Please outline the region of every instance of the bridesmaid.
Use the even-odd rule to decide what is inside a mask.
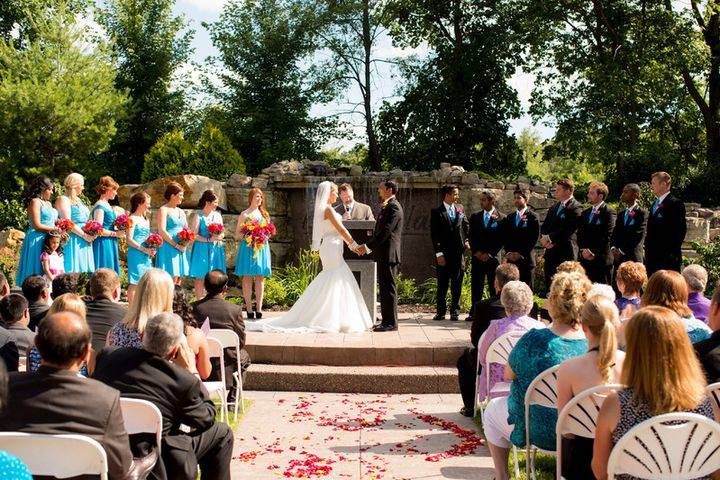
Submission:
[[[84,188],[84,177],[78,173],[71,173],[64,179],[65,195],[58,197],[55,204],[61,219],[70,219],[75,225],[63,248],[64,256],[64,267],[66,273],[91,273],[95,271],[95,265],[92,244],[95,238],[83,232],[83,227],[88,220],[90,215],[88,208],[79,197]]]
[[[23,241],[19,263],[16,275],[16,286],[21,286],[26,277],[33,275],[43,275],[43,270],[41,259],[43,245],[46,234],[57,231],[55,223],[58,218],[58,213],[52,206],[50,199],[54,191],[54,186],[51,180],[46,176],[39,176],[32,183],[27,193],[24,201],[29,220],[29,228]]]
[[[95,264],[95,268],[107,268],[115,270],[118,275],[121,276],[118,248],[118,239],[126,236],[126,232],[112,230],[114,222],[117,216],[110,206],[109,201],[116,198],[119,185],[109,176],[100,177],[99,183],[95,188],[100,197],[94,205],[92,212],[93,219],[102,225],[103,229],[99,236],[93,242],[93,249]]]
[[[133,222],[128,232],[127,240],[128,248],[127,260],[128,276],[128,288],[127,292],[128,304],[132,303],[138,283],[143,275],[148,269],[153,267],[152,258],[156,255],[156,250],[151,248],[147,248],[144,244],[150,234],[150,225],[146,215],[151,206],[151,198],[146,192],[140,192],[133,194],[130,200],[130,206],[131,218]]]
[[[235,274],[242,277],[242,287],[247,319],[262,318],[262,308],[264,288],[264,277],[271,276],[271,255],[268,241],[255,257],[253,249],[246,243],[241,232],[242,225],[245,221],[260,220],[269,221],[269,215],[264,207],[264,193],[258,188],[252,188],[249,193],[249,208],[242,212],[239,216],[235,232],[235,237],[240,243],[238,251],[235,269]],[[255,306],[251,313],[253,286],[255,291]]]
[[[198,300],[205,296],[204,285],[204,277],[210,270],[219,270],[226,271],[225,249],[222,242],[225,234],[211,235],[208,230],[208,225],[215,223],[223,225],[223,218],[217,210],[218,204],[218,198],[212,190],[205,190],[198,203],[198,209],[191,218],[191,228],[197,235],[191,252],[190,275],[194,279],[195,295]]]
[[[179,207],[184,197],[184,192],[182,186],[174,181],[167,185],[164,195],[166,203],[157,210],[157,228],[164,241],[158,250],[156,258],[156,268],[164,270],[172,276],[176,284],[180,284],[181,278],[189,274],[188,244],[183,245],[179,244],[177,235],[187,224],[186,214]]]

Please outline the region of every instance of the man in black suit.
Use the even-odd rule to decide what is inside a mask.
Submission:
[[[621,196],[621,200],[627,207],[619,212],[614,230],[611,239],[611,252],[614,260],[613,275],[621,263],[628,261],[638,262],[642,263],[644,258],[644,242],[647,220],[647,210],[640,207],[637,201],[641,193],[640,186],[631,182],[624,187]]]
[[[582,205],[573,197],[574,187],[572,180],[566,178],[558,181],[553,195],[557,201],[548,211],[541,228],[540,244],[545,249],[544,258],[544,272],[546,289],[550,288],[552,277],[560,264],[565,261],[577,259],[577,249],[576,232],[578,225],[578,220],[582,211]]]
[[[12,335],[7,329],[0,327],[0,358],[3,362],[8,372],[16,372],[19,368],[19,350]]]
[[[170,480],[195,480],[199,464],[202,479],[230,479],[230,465],[233,443],[232,431],[226,424],[215,422],[215,406],[203,391],[200,380],[183,367],[183,356],[178,354],[183,336],[183,323],[178,315],[171,313],[162,313],[148,320],[143,336],[143,349],[131,348],[104,349],[98,357],[93,377],[120,391],[122,396],[150,401],[157,406],[163,416],[163,425],[161,455],[162,459],[153,471],[157,478],[166,478]],[[192,430],[187,434],[184,425]]]
[[[193,304],[193,311],[198,325],[202,325],[207,317],[211,328],[216,329],[228,329],[234,331],[239,336],[240,350],[240,362],[243,378],[245,372],[250,365],[250,356],[244,348],[246,339],[245,328],[241,307],[224,299],[228,286],[228,276],[221,270],[212,270],[205,275],[204,282],[206,296]],[[235,348],[226,348],[224,353],[226,376],[226,386],[230,397],[234,402],[233,373],[237,371],[237,360]],[[219,380],[219,360],[214,357],[211,361],[213,368],[209,380]]]
[[[608,186],[601,182],[594,182],[589,186],[588,201],[591,206],[582,212],[578,225],[577,240],[579,251],[579,262],[585,268],[588,278],[593,282],[606,284],[610,285],[613,258],[610,252],[610,240],[616,224],[616,211],[605,203],[609,191]]]
[[[501,228],[504,252],[504,261],[516,265],[519,271],[519,280],[524,282],[533,290],[533,279],[536,265],[535,246],[540,235],[540,225],[538,217],[527,205],[530,192],[517,188],[514,192],[514,204],[516,211],[512,214],[507,215],[502,221]]]
[[[469,240],[472,256],[472,290],[471,294],[473,310],[475,305],[482,297],[486,281],[488,286],[489,296],[493,297],[500,293],[495,291],[495,271],[499,265],[498,254],[502,246],[501,226],[504,216],[495,209],[496,197],[491,191],[483,191],[480,196],[480,205],[482,210],[472,215],[469,221]],[[471,308],[471,317],[473,312]]]
[[[658,270],[662,269],[680,271],[682,259],[681,247],[686,235],[687,228],[684,203],[670,193],[671,183],[671,176],[665,172],[657,172],[652,175],[652,189],[656,199],[651,208],[647,224],[647,234],[645,240],[645,261],[648,277]]]
[[[107,334],[110,329],[124,318],[127,313],[127,307],[119,303],[121,290],[120,278],[113,269],[101,268],[95,271],[90,279],[89,286],[91,300],[86,302],[87,312],[86,318],[93,334],[93,351],[98,352],[104,347]]]
[[[14,373],[10,374],[9,389],[10,393],[8,406],[0,420],[0,430],[47,434],[77,434],[87,436],[99,442],[107,454],[109,477],[115,479],[131,478],[132,455],[121,412],[119,392],[98,381],[80,376],[79,369],[89,357],[91,346],[91,332],[85,321],[72,312],[61,312],[46,317],[39,326],[35,341],[42,358],[41,366],[37,372]]]
[[[30,317],[29,328],[35,332],[39,323],[45,316],[50,304],[50,292],[42,276],[36,275],[30,275],[22,282],[22,293],[29,303],[29,311]]]
[[[443,200],[441,205],[431,211],[430,221],[431,227],[431,237],[435,254],[437,281],[436,314],[433,320],[444,320],[447,306],[446,301],[448,286],[451,292],[450,319],[456,322],[459,318],[459,307],[464,271],[464,251],[470,247],[468,240],[469,228],[469,223],[461,205],[457,203],[459,196],[459,188],[455,185],[444,185],[440,191]]]
[[[401,246],[403,227],[403,209],[395,196],[398,191],[397,184],[391,180],[382,181],[379,187],[379,195],[383,202],[376,223],[373,235],[365,244],[360,246],[357,251],[360,255],[375,252],[375,256],[380,294],[382,321],[380,325],[376,325],[372,330],[381,332],[397,330],[397,291],[395,279],[401,263]]]

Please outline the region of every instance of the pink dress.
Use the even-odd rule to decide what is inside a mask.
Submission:
[[[64,266],[64,259],[56,251],[51,254],[44,252],[41,255],[41,262],[46,262],[44,261],[49,260],[49,269],[52,275],[55,276],[65,273]],[[51,293],[52,291],[52,282],[48,276],[43,273],[43,277]]]

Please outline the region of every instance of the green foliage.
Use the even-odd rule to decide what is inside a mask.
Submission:
[[[424,281],[419,287],[418,303],[430,305],[435,305],[437,301],[437,278],[433,277]],[[471,287],[470,261],[467,261],[463,278],[462,288],[460,302],[460,309],[464,312],[468,312],[472,306]],[[450,305],[450,289],[448,289],[446,300],[447,304]]]
[[[0,248],[0,271],[5,274],[7,280],[10,285],[13,286],[15,281],[15,275],[17,267],[19,263],[19,245],[18,248],[14,249],[7,247]]]
[[[8,228],[13,228],[21,230],[25,230],[28,226],[28,222],[26,210],[23,206],[22,202],[18,196],[7,198],[0,200],[0,225],[3,229]]]
[[[293,305],[320,271],[321,267],[319,253],[304,249],[299,252],[296,262],[276,270],[274,274],[285,290],[285,300],[284,305]]]
[[[420,290],[413,278],[403,276],[402,274],[398,274],[396,281],[398,304],[413,304],[418,303],[418,301]]]
[[[287,297],[285,289],[282,283],[276,274],[266,278],[264,284],[264,291],[263,302],[266,307],[280,307],[287,306],[286,296]]]
[[[185,168],[190,162],[193,156],[193,145],[185,139],[184,135],[181,131],[176,129],[162,136],[146,155],[141,177],[143,182],[147,182],[159,178],[169,176],[180,175],[186,172]]]
[[[708,272],[707,292],[711,294],[720,279],[720,237],[716,237],[712,242],[693,241],[691,245],[694,251],[698,254],[698,258],[691,259],[690,263],[701,264]]]

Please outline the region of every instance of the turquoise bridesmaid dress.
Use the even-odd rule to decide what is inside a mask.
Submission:
[[[180,277],[189,275],[189,268],[188,253],[187,249],[182,252],[172,246],[166,240],[159,248],[156,257],[156,267],[164,270],[173,277]],[[176,243],[178,241],[177,236],[183,227],[187,226],[187,222],[185,214],[180,208],[169,210],[166,220],[166,230]]]
[[[29,219],[30,226],[23,241],[19,263],[16,275],[16,286],[21,286],[26,277],[33,275],[43,275],[43,270],[41,260],[41,256],[44,240],[46,235],[44,232],[36,230],[32,225],[32,220]],[[45,226],[50,227],[54,227],[59,215],[57,211],[47,202],[43,201],[40,211],[40,223]]]
[[[193,242],[191,257],[190,268],[190,277],[198,279],[203,279],[208,272],[212,270],[219,270],[226,271],[225,249],[222,242],[213,243],[199,242]],[[212,212],[208,217],[202,216],[202,211],[198,211],[199,222],[198,235],[208,239],[211,237],[208,228],[209,224],[214,223],[223,223],[221,215],[217,212]]]
[[[98,236],[92,243],[95,264],[96,268],[107,268],[115,270],[121,276],[118,247],[118,239],[114,237]],[[104,213],[102,225],[105,230],[113,230],[113,223],[116,219],[116,215],[112,209],[108,205],[102,204],[98,204],[92,209],[93,218],[95,210],[102,210]]]
[[[257,257],[254,257],[254,252],[252,248],[248,246],[244,240],[241,240],[239,245],[235,269],[235,274],[239,276],[262,276],[267,277],[271,276],[271,255],[269,242],[266,242],[263,248],[259,250]],[[263,220],[262,215],[257,211],[247,217],[258,220]]]
[[[88,242],[76,234],[71,232],[63,250],[65,266],[65,272],[70,273],[91,273],[95,271],[95,265],[92,244]],[[71,205],[70,218],[81,230],[89,218],[90,213],[88,207],[79,201]]]
[[[142,276],[147,270],[153,266],[152,261],[152,257],[131,246],[128,246],[127,262],[128,276],[128,283],[134,285],[138,284]],[[148,225],[143,225],[136,223],[133,229],[133,234],[132,239],[139,244],[145,247],[144,243],[150,234],[150,229]],[[135,218],[132,219],[137,222]]]

